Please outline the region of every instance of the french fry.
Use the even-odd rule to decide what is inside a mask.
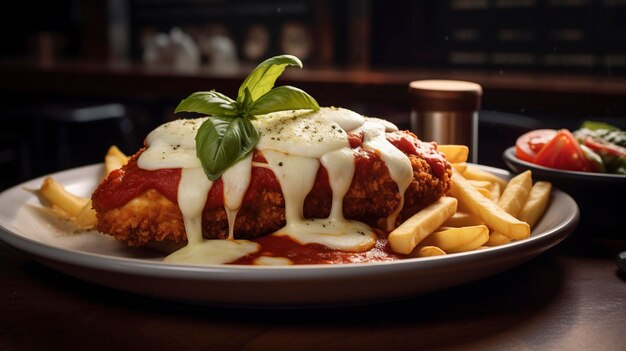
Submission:
[[[525,203],[532,187],[531,171],[529,170],[519,174],[510,180],[507,185],[498,201],[498,206],[508,213],[518,218],[518,215]],[[499,242],[503,241],[499,236],[501,235],[506,236],[508,235],[497,232],[491,233],[498,239],[493,239]]]
[[[489,238],[489,229],[484,225],[473,226],[456,228],[447,228],[436,231],[422,240],[421,244],[425,246],[437,246],[447,253],[459,252],[473,250],[478,248],[487,242]]]
[[[476,188],[482,188],[486,190],[490,190],[492,188],[492,184],[490,181],[482,180],[472,180],[468,179],[468,181],[470,184]]]
[[[528,223],[519,220],[514,217],[503,210],[496,204],[481,194],[473,187],[472,187],[462,175],[453,169],[452,184],[449,194],[455,197],[472,213],[478,216],[491,228],[506,235],[508,237],[516,240],[526,238],[530,236],[530,228]]]
[[[504,235],[498,232],[493,231],[489,234],[489,238],[488,241],[484,244],[487,246],[497,246],[505,244],[511,242],[511,239]]]
[[[452,144],[447,145],[437,145],[437,150],[445,155],[446,159],[451,163],[455,163],[466,162],[468,157],[469,150],[467,146],[463,145],[450,145]]]
[[[53,177],[46,177],[43,182],[39,190],[39,194],[50,203],[53,209],[58,209],[60,215],[74,221],[77,226],[82,229],[89,229],[94,227],[96,223],[96,213],[92,208],[90,199],[75,195],[69,192],[59,183]]]
[[[408,254],[427,236],[436,230],[442,224],[456,212],[458,202],[456,198],[445,196],[415,214],[391,232],[388,237],[389,243],[394,252],[404,254]]]
[[[467,169],[463,174],[464,177],[469,180],[486,180],[494,183],[498,183],[500,185],[500,189],[504,189],[506,186],[508,181],[473,165],[468,165]]]
[[[513,216],[517,216],[521,210],[529,195],[532,185],[531,171],[529,170],[517,175],[510,180],[504,190],[498,202],[498,206]]]
[[[519,214],[519,219],[526,222],[533,228],[537,223],[544,213],[549,203],[552,186],[551,182],[539,181],[533,185],[527,200]]]
[[[128,161],[129,157],[120,150],[116,145],[113,145],[108,148],[106,156],[107,155],[109,155],[114,156],[121,160],[124,164],[125,163]]]
[[[120,168],[128,162],[129,157],[124,154],[117,146],[114,145],[110,147],[105,155],[104,161],[105,165],[105,171],[107,175],[112,171]]]
[[[478,225],[485,224],[480,218],[473,214],[459,211],[457,207],[457,212],[452,215],[442,226],[451,227],[461,227]]]
[[[476,190],[485,197],[489,199],[491,198],[491,193],[489,189],[475,187]]]
[[[451,163],[451,166],[455,168],[458,172],[463,173],[466,171],[468,164],[465,162],[459,162],[457,163]]]
[[[79,228],[88,229],[94,227],[97,221],[95,212],[92,208],[90,199],[75,195],[69,192],[59,183],[51,177],[46,177],[39,189],[39,194],[52,205],[52,207],[57,209],[76,223]],[[104,158],[105,168],[106,174],[109,174],[112,170],[120,168],[128,162],[129,157],[122,152],[117,146],[113,145],[107,151]]]
[[[424,257],[435,256],[446,255],[446,252],[441,249],[441,248],[434,246],[423,246],[421,247],[417,247],[414,256],[419,257]]]
[[[490,195],[489,197],[493,203],[498,203],[499,199],[500,199],[501,193],[500,183],[494,182],[490,190]]]
[[[90,199],[87,204],[84,206],[79,214],[76,218],[76,222],[77,226],[83,229],[89,229],[95,227],[97,222],[96,213],[92,206]]]
[[[61,184],[51,177],[46,177],[43,182],[39,190],[39,194],[53,205],[59,208],[72,217],[78,217],[82,210],[89,203],[89,199],[77,196],[68,192]]]

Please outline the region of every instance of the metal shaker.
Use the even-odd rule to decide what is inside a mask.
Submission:
[[[411,118],[410,123],[411,129],[422,141],[434,141],[440,144],[458,144],[467,145],[469,149],[468,162],[477,163],[478,123],[478,112],[481,106],[482,90],[480,85],[472,82],[451,80],[419,80],[410,82],[409,87],[409,95],[411,107]]]

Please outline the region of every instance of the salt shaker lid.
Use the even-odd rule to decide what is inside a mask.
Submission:
[[[411,103],[413,109],[417,111],[476,111],[480,109],[481,105],[482,89],[480,85],[472,82],[455,80],[418,80],[410,82],[409,87],[409,96]]]

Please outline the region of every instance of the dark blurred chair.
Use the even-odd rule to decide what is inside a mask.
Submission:
[[[2,171],[0,178],[0,189],[3,189],[16,183],[22,181],[29,179],[33,176],[31,153],[31,149],[27,139],[24,135],[12,131],[0,130],[0,164]]]
[[[5,169],[11,162],[20,164],[7,169],[7,178],[11,178],[10,182],[23,181],[33,177],[69,168],[103,161],[106,152],[109,146],[116,145],[124,152],[134,152],[138,145],[134,124],[125,105],[118,103],[59,103],[34,106],[18,106],[0,108],[0,131],[0,163]]]
[[[86,150],[95,140],[102,142],[101,149],[106,150],[110,145],[105,144],[121,143],[120,148],[125,149],[130,149],[135,147],[134,123],[128,115],[124,105],[117,103],[80,106],[48,106],[40,109],[39,113],[32,114],[35,142],[48,141],[54,144],[54,161],[53,168],[58,169],[64,169],[75,165],[81,157],[85,160],[95,159],[102,160],[105,153],[89,155],[93,150]]]

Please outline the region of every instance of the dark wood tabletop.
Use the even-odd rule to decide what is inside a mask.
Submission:
[[[626,276],[616,268],[615,256],[626,247],[626,240],[596,238],[575,230],[566,240],[532,260],[513,269],[489,278],[439,292],[402,301],[351,307],[279,310],[207,307],[148,298],[84,282],[50,269],[4,243],[0,244],[0,350],[140,349],[147,350],[225,350],[236,349],[335,350],[459,349],[468,350],[622,350],[626,341]]]

